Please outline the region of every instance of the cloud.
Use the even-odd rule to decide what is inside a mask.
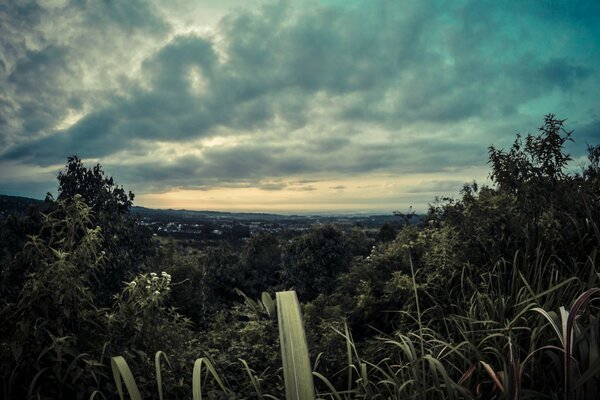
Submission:
[[[403,190],[407,193],[429,193],[435,195],[442,193],[457,193],[464,186],[465,182],[457,180],[446,180],[442,181],[436,180],[431,181],[423,181],[418,184],[409,186]]]
[[[145,190],[251,186],[273,191],[285,189],[290,179],[388,172],[403,174],[436,173],[485,165],[489,144],[509,142],[517,131],[536,128],[544,113],[559,110],[581,127],[590,123],[584,112],[592,111],[598,86],[600,51],[595,47],[582,47],[600,34],[588,16],[598,8],[595,2],[562,5],[563,15],[536,4],[505,6],[474,1],[336,2],[267,2],[250,9],[236,9],[203,33],[191,28],[189,17],[162,2],[137,1],[131,2],[95,2],[71,1],[57,8],[17,4],[0,5],[0,161],[45,167],[61,164],[71,153],[105,163],[121,179]],[[197,143],[218,138],[242,138],[238,143],[202,148]],[[190,152],[159,153],[148,149],[188,147]]]
[[[34,143],[42,137],[56,134],[59,122],[71,111],[87,112],[93,109],[102,109],[113,94],[121,89],[122,81],[135,67],[139,51],[145,51],[158,38],[167,34],[170,28],[156,13],[150,3],[145,1],[117,2],[89,2],[76,0],[61,2],[3,2],[0,6],[0,91],[0,143],[3,147],[30,141]]]

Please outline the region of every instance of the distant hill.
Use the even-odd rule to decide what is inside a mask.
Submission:
[[[180,220],[217,219],[254,220],[262,220],[301,219],[305,219],[307,216],[285,215],[266,213],[233,212],[211,211],[186,210],[182,209],[177,210],[173,209],[154,209],[137,206],[131,208],[132,213],[148,218],[176,218]]]
[[[32,206],[40,206],[45,202],[42,200],[17,196],[4,195],[0,194],[0,213],[4,214],[17,213],[25,213]]]
[[[154,209],[135,206],[131,208],[132,214],[138,214],[144,218],[156,220],[176,220],[180,221],[217,220],[256,221],[271,222],[286,222],[290,223],[295,222],[305,223],[309,221],[315,222],[332,223],[343,221],[349,222],[353,221],[358,222],[369,220],[376,224],[382,224],[386,222],[400,222],[399,218],[392,214],[322,214],[306,215],[240,212],[203,211],[178,209]]]
[[[132,214],[138,214],[145,219],[171,221],[176,220],[181,222],[225,220],[277,222],[300,223],[307,223],[308,221],[319,222],[338,222],[342,221],[351,222],[367,222],[374,225],[380,225],[386,222],[398,222],[399,218],[391,214],[381,215],[373,215],[363,214],[351,215],[345,214],[298,215],[290,215],[266,213],[233,212],[211,211],[204,211],[165,209],[155,209],[137,206],[133,206],[131,209]],[[5,215],[16,212],[21,213],[25,213],[30,206],[39,206],[43,204],[43,200],[17,196],[4,195],[0,194],[0,215]]]
[[[258,219],[266,220],[295,219],[293,218],[303,219],[307,217],[303,216],[293,216],[265,213],[259,213],[208,211],[199,211],[179,209],[180,210],[170,209],[155,209],[138,206],[133,206],[131,209],[132,214],[138,214],[143,217],[152,218],[162,218],[174,217],[178,219],[188,219],[192,220],[203,219],[223,219],[254,220]],[[38,206],[44,204],[43,200],[25,197],[0,194],[0,212],[8,213],[17,212],[26,212],[30,206]]]

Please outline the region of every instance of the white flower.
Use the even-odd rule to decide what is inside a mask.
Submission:
[[[161,277],[162,275],[163,277],[167,275],[168,274],[164,271],[162,271],[161,273]]]
[[[157,290],[152,293],[155,295],[155,296],[160,294],[161,293]]]
[[[134,281],[133,281],[128,284],[132,287],[135,287],[136,286],[136,282]]]
[[[153,272],[152,273],[151,271],[150,276],[155,277],[157,276],[157,274]]]
[[[151,278],[153,279],[152,280],[153,282],[158,280],[159,278],[155,276]]]

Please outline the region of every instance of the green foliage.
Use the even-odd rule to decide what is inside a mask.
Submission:
[[[106,315],[106,320],[110,342],[108,348],[109,354],[124,354],[130,359],[132,371],[139,374],[149,370],[154,361],[150,359],[149,354],[153,354],[162,349],[171,349],[173,356],[169,363],[176,374],[185,373],[189,368],[188,361],[193,358],[193,347],[197,344],[190,329],[190,320],[180,315],[175,309],[166,306],[171,290],[171,276],[164,271],[159,274],[155,273],[141,274],[126,284],[120,295],[116,299],[113,309]],[[180,392],[185,392],[186,388],[170,373],[162,379],[163,385],[171,391]],[[144,379],[139,383],[139,390],[146,395],[154,392],[154,387],[150,380]]]
[[[359,257],[364,257],[368,255],[372,247],[372,240],[369,239],[363,229],[355,225],[351,230],[346,236],[347,245],[352,256]]]
[[[336,279],[339,274],[348,270],[350,265],[351,255],[343,234],[339,229],[331,225],[322,225],[311,229],[308,233],[292,240],[284,249],[282,257],[282,265],[284,281],[289,287],[294,287],[302,300],[309,300],[315,298],[318,294],[331,292],[336,286]]]
[[[277,237],[272,234],[262,232],[252,236],[247,242],[241,252],[238,267],[243,274],[242,280],[238,288],[251,297],[257,297],[264,291],[271,289],[280,282],[281,246]]]
[[[565,177],[564,169],[571,158],[564,150],[565,143],[571,139],[572,131],[566,131],[563,126],[565,120],[559,120],[553,114],[549,114],[545,117],[543,126],[539,128],[539,136],[527,135],[524,145],[519,134],[508,152],[496,149],[493,145],[489,148],[490,162],[492,166],[491,178],[498,186],[500,190],[524,195],[531,194],[532,185],[536,190],[547,185],[553,188],[559,180]]]
[[[378,240],[382,242],[387,242],[391,241],[396,237],[397,231],[393,226],[386,222],[380,229],[379,233],[378,234]]]
[[[95,339],[102,333],[101,314],[95,306],[89,284],[105,257],[100,250],[101,230],[93,224],[91,210],[78,195],[71,201],[58,201],[56,210],[48,214],[42,214],[43,222],[39,234],[30,236],[23,249],[23,255],[31,265],[29,274],[19,292],[16,302],[7,304],[1,311],[3,321],[14,321],[2,326],[2,364],[1,371],[6,398],[24,398],[26,392],[44,398],[74,398],[85,392],[89,386],[96,386],[102,373],[93,357],[101,357],[102,344]],[[96,349],[93,355],[87,353],[87,349]]]
[[[102,167],[98,164],[90,168],[85,167],[79,157],[73,156],[68,158],[65,170],[59,173],[58,201],[67,200],[79,195],[85,203],[89,205],[94,213],[96,222],[103,232],[102,248],[106,254],[106,258],[102,271],[97,277],[98,281],[93,288],[98,303],[104,306],[110,305],[113,295],[119,292],[122,281],[129,279],[144,269],[144,265],[149,263],[149,259],[155,255],[156,247],[152,241],[150,232],[144,227],[140,225],[138,220],[129,213],[134,197],[133,192],[126,193],[124,189],[116,185],[112,177],[106,177]],[[51,201],[51,195],[46,199]]]
[[[77,156],[70,156],[68,160],[65,170],[60,172],[58,176],[59,186],[57,200],[64,200],[73,198],[77,195],[81,196],[82,200],[91,207],[92,210],[97,213],[105,213],[113,215],[128,214],[134,198],[134,194],[130,192],[126,193],[123,188],[115,184],[112,177],[106,177],[101,166],[97,164],[90,169],[86,168]]]
[[[273,306],[267,306],[268,302],[261,300],[254,300],[243,295],[244,302],[223,310],[217,314],[209,328],[204,332],[199,348],[201,353],[213,361],[220,369],[230,388],[234,389],[241,397],[251,396],[256,390],[257,383],[265,393],[280,393],[284,390],[280,367],[279,343],[275,316],[268,312],[274,313]],[[240,360],[256,370],[252,375],[253,378],[249,380],[248,369]]]
[[[0,221],[0,298],[7,302],[15,302],[27,276],[31,271],[32,265],[26,257],[22,250],[29,237],[38,234],[43,222],[43,218],[40,209],[30,208],[26,214],[10,214],[4,219]]]

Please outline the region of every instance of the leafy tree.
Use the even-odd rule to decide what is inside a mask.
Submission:
[[[392,225],[386,222],[381,227],[377,237],[379,241],[383,242],[387,242],[392,241],[396,237],[397,231]]]
[[[340,229],[332,225],[321,225],[311,229],[308,233],[292,240],[284,249],[282,257],[282,265],[285,283],[295,288],[300,298],[304,300],[311,300],[321,293],[328,293],[336,287],[336,279],[340,273],[347,271],[350,265],[351,254],[343,234]]]
[[[204,256],[201,252],[195,249],[178,245],[175,243],[171,243],[161,247],[161,253],[158,258],[160,259],[166,271],[171,274],[174,283],[172,287],[171,295],[169,299],[170,304],[177,308],[178,312],[192,320],[196,326],[201,328],[207,326],[207,320],[212,312],[212,301],[215,299],[210,299],[212,292],[208,293],[208,289],[205,284]]]
[[[23,255],[31,266],[25,282],[20,286],[17,300],[1,310],[0,346],[1,372],[9,398],[24,398],[27,391],[42,398],[75,398],[87,392],[89,387],[98,385],[99,364],[93,360],[89,350],[99,357],[102,344],[102,313],[95,307],[90,285],[94,273],[105,259],[99,247],[102,239],[100,229],[93,224],[91,209],[83,202],[80,196],[76,196],[70,201],[57,201],[54,211],[43,215],[42,227],[37,234],[30,237],[23,249]],[[43,373],[45,378],[35,381],[34,376]]]
[[[350,252],[353,256],[357,256],[366,257],[370,252],[372,245],[372,240],[368,239],[364,231],[361,227],[355,226],[346,236],[346,238]]]
[[[134,197],[133,193],[127,192],[121,187],[116,185],[112,177],[107,177],[99,163],[88,169],[77,156],[71,156],[68,160],[65,170],[59,173],[58,178],[59,183],[57,200],[62,201],[68,201],[76,196],[81,196],[82,200],[91,207],[96,222],[101,229],[103,238],[102,247],[107,255],[106,263],[98,275],[98,284],[94,288],[98,303],[108,306],[112,301],[112,296],[120,291],[123,281],[132,277],[143,269],[147,260],[156,254],[156,247],[152,241],[150,231],[140,224],[138,219],[129,213]],[[51,195],[46,198],[51,200]]]
[[[252,298],[259,297],[262,292],[277,285],[280,281],[281,247],[278,238],[270,233],[259,232],[251,237],[247,242],[242,250],[240,257],[239,267],[244,275],[244,279],[239,289]]]
[[[544,120],[544,124],[539,128],[540,134],[536,136],[528,134],[524,143],[518,134],[510,150],[506,151],[497,149],[493,145],[489,149],[489,155],[492,168],[491,177],[500,190],[521,194],[533,186],[537,191],[542,186],[550,186],[554,188],[558,181],[565,177],[564,169],[571,158],[569,154],[565,153],[564,146],[567,141],[572,141],[571,136],[572,132],[564,129],[564,120],[557,119],[554,114],[547,114]]]
[[[112,177],[106,177],[104,172],[99,163],[91,168],[86,168],[77,156],[70,156],[64,171],[61,171],[58,176],[59,185],[58,192],[58,200],[63,200],[72,198],[76,195],[80,195],[85,203],[89,205],[95,213],[120,214],[125,214],[129,213],[135,195],[131,192],[126,193],[124,189],[115,184]]]

